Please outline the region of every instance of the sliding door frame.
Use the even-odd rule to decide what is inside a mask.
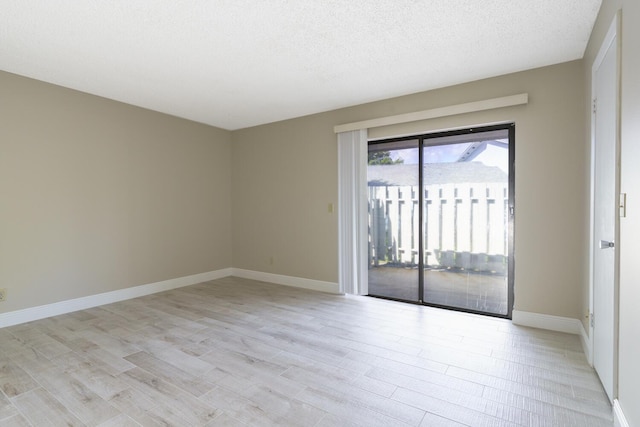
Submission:
[[[377,139],[368,141],[368,146],[384,143],[389,143],[413,140],[418,140],[419,165],[418,169],[419,179],[419,233],[420,237],[418,244],[419,253],[418,262],[419,273],[418,278],[418,284],[419,294],[417,300],[412,301],[400,300],[406,302],[440,308],[495,317],[511,319],[514,305],[515,253],[515,128],[515,123],[511,123],[474,127],[455,130],[428,133],[394,138]],[[500,130],[508,130],[508,181],[507,246],[507,313],[503,314],[480,311],[459,307],[449,306],[427,302],[423,300],[424,292],[424,215],[423,148],[430,145],[424,141],[438,138],[462,135],[469,135]],[[371,295],[380,298],[399,300],[396,298],[388,298],[383,296]]]

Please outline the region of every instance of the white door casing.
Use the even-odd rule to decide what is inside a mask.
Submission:
[[[591,292],[591,335],[593,353],[592,358],[594,367],[610,400],[616,399],[617,393],[617,261],[619,184],[619,55],[617,30],[619,19],[616,17],[593,65],[592,74],[592,100],[593,104],[592,125],[592,195],[591,268],[592,287]]]

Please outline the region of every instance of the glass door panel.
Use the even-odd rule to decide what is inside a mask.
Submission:
[[[422,180],[423,196],[424,263],[423,274],[424,285],[422,299],[425,303],[472,311],[508,316],[509,196],[509,131],[505,129],[481,134],[469,134],[425,140],[422,150],[423,166]]]
[[[419,181],[419,141],[415,139],[391,143],[373,144],[369,146],[368,169],[369,256],[368,283],[370,295],[409,301],[418,301],[420,294],[419,288],[420,274],[420,204]]]

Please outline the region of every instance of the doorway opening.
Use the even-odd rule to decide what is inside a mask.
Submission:
[[[369,295],[374,296],[506,318],[511,318],[513,305],[514,240],[515,124],[501,125],[373,141],[368,143],[368,279]]]

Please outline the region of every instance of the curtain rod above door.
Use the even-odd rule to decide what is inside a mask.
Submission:
[[[523,105],[528,103],[528,93],[522,93],[520,94],[478,101],[436,108],[420,111],[372,119],[356,122],[338,125],[334,126],[334,132],[338,133],[404,123],[443,117],[467,113],[476,112],[512,106]]]

